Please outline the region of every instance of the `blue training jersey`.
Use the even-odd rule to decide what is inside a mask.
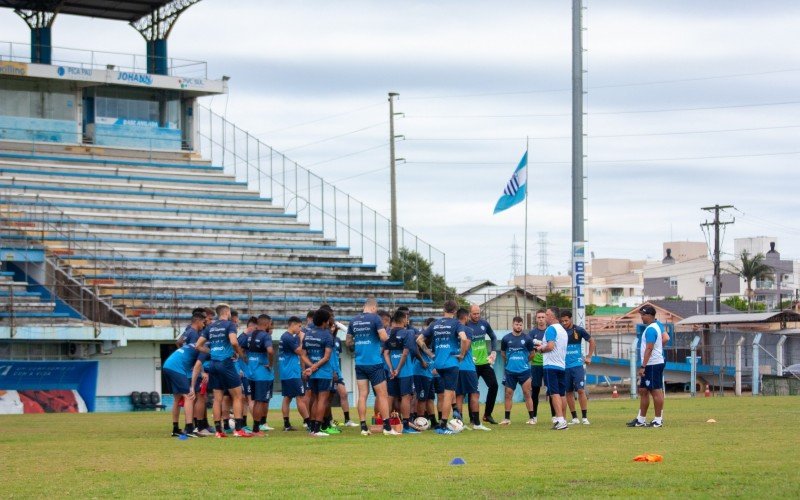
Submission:
[[[200,353],[196,349],[194,344],[185,344],[185,345],[173,352],[165,361],[161,369],[167,369],[179,373],[185,374],[187,378],[191,378],[193,368],[197,360]]]
[[[184,344],[196,344],[201,334],[190,325],[189,324],[179,338],[179,340],[182,340]]]
[[[264,331],[258,330],[247,336],[246,343],[246,347],[248,354],[248,378],[255,381],[270,381],[274,380],[274,373],[271,366],[267,367],[269,363],[269,349],[271,349],[272,343],[271,335]]]
[[[300,344],[299,337],[288,332],[284,332],[280,338],[278,352],[278,363],[280,371],[280,378],[283,380],[297,379],[301,378],[301,372],[300,359],[296,352]]]
[[[529,359],[530,353],[534,351],[534,344],[532,338],[526,334],[514,335],[514,333],[509,333],[502,338],[501,343],[501,351],[506,353],[506,362],[505,371],[512,373],[522,373],[530,370],[530,364]]]
[[[303,347],[312,363],[317,363],[324,357],[326,348],[333,350],[334,346],[333,338],[329,330],[325,329],[313,328],[304,335],[303,343]],[[311,374],[310,378],[317,379],[332,379],[333,371],[331,363],[329,358],[328,362],[324,363],[318,370]]]
[[[473,356],[471,342],[463,360],[459,364],[459,371],[476,371],[476,365]],[[468,326],[463,326],[468,339],[472,342],[473,338],[484,340],[484,332],[479,329],[474,329]],[[459,354],[460,352],[460,341],[459,343]]]
[[[426,363],[427,367],[423,367],[422,363],[417,359],[415,360],[414,365],[414,375],[428,378],[432,378],[433,374],[432,373],[434,367],[433,364],[433,359],[428,356],[423,350],[419,349],[416,345],[416,338],[420,336],[422,332],[415,332],[415,347],[419,355]]]
[[[358,366],[365,366],[383,364],[383,360],[381,354],[382,347],[378,331],[384,328],[382,321],[378,315],[370,313],[362,313],[355,316],[348,325],[347,334],[353,336],[355,345],[355,364]]]
[[[434,368],[441,369],[454,368],[458,366],[458,361],[456,357],[460,352],[460,343],[459,334],[465,331],[464,326],[454,318],[440,318],[429,325],[423,334],[426,339],[432,339],[432,349],[434,353]]]
[[[565,368],[570,368],[583,366],[584,362],[582,351],[582,341],[591,339],[591,335],[583,328],[577,325],[573,325],[572,329],[566,330],[568,337],[565,364]]]
[[[216,320],[202,331],[201,336],[207,339],[210,349],[210,356],[211,360],[222,360],[231,359],[234,355],[234,350],[230,342],[229,335],[237,333],[237,328],[234,323],[228,320]]]
[[[410,377],[414,375],[414,360],[417,351],[414,330],[399,328],[392,328],[388,339],[384,347],[389,353],[391,365],[390,369],[396,369],[400,362],[404,350],[408,350],[407,356],[398,376],[401,377]]]

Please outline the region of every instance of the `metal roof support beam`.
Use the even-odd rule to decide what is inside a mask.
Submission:
[[[762,336],[762,333],[757,333],[754,337],[752,342],[753,354],[752,379],[752,395],[756,396],[760,394],[760,351],[761,347],[760,344]]]
[[[150,13],[130,23],[144,38],[147,43],[147,72],[153,74],[167,75],[169,72],[167,42],[168,37],[176,21],[183,12],[201,0],[175,0],[155,9]]]
[[[57,1],[42,1],[38,10],[20,9],[15,9],[15,13],[21,17],[31,29],[31,63],[44,64],[52,64],[52,50],[51,27],[64,0]]]

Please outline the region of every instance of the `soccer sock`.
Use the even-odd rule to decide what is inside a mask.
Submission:
[[[242,419],[243,427],[246,427],[247,425],[247,417],[245,414]]]
[[[386,430],[391,430],[390,421],[390,420],[391,419],[387,418],[383,420],[383,429]]]
[[[480,425],[480,421],[479,412],[470,412],[470,414],[471,420],[474,425]]]
[[[418,416],[417,412],[411,412],[410,415],[410,420],[417,420],[415,419],[419,417]]]
[[[310,429],[311,429],[312,424],[310,418],[306,418],[303,420],[305,425]]]
[[[510,420],[510,416],[511,412],[509,411],[505,411],[505,418],[506,420]]]
[[[235,419],[235,430],[241,430],[244,426],[244,419],[242,418],[238,418],[240,419]]]
[[[365,420],[361,420],[363,421],[360,421],[361,429],[364,430],[368,430],[368,428]]]
[[[438,411],[438,419],[441,420],[442,420],[442,412],[440,411]]]
[[[173,428],[172,432],[175,433],[179,433],[180,431],[180,430],[179,426],[177,422],[173,422]]]
[[[194,425],[189,423],[188,423],[186,424],[185,425],[185,431],[183,431],[187,434],[190,434],[194,432]]]
[[[223,430],[222,425],[220,421],[214,421],[215,428],[216,432],[222,432]]]
[[[199,425],[199,420],[196,418],[194,418],[193,421],[193,425],[196,427],[200,426]]]
[[[548,397],[548,401],[550,406],[551,414],[551,416],[555,417],[556,415],[555,409],[551,398]]]
[[[229,419],[222,419],[223,427],[225,430],[229,430],[230,428]]]
[[[528,412],[529,416],[530,419],[535,418],[535,412],[531,410],[531,411]]]
[[[403,429],[409,429],[409,420],[408,418],[404,418],[402,419]]]
[[[436,419],[435,415],[431,414],[426,414],[425,417],[427,419],[430,421],[432,426],[434,426],[438,425],[437,419]]]
[[[349,422],[350,420],[350,415],[349,411],[345,411],[347,412],[343,412],[345,422]]]
[[[581,410],[582,418],[587,418],[587,410]]]
[[[287,428],[291,426],[289,417],[284,417],[283,419],[284,423],[284,427]]]
[[[310,430],[312,433],[316,433],[320,432],[321,428],[321,424],[319,421],[313,420],[311,421],[310,422]]]
[[[577,418],[577,411],[571,411],[571,415],[573,418]]]
[[[262,428],[267,426],[267,417],[261,417],[261,419],[258,423]]]

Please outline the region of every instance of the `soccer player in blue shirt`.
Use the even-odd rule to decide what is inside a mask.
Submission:
[[[585,391],[585,372],[584,363],[590,364],[596,345],[590,334],[581,326],[573,324],[571,311],[567,310],[561,312],[560,321],[568,335],[568,342],[565,363],[566,385],[567,394],[565,402],[569,407],[573,419],[568,424],[576,424],[581,423],[585,425],[590,425],[587,415],[588,403]],[[577,392],[582,414],[582,420],[578,420],[575,405],[574,392]],[[588,341],[589,349],[585,359],[582,353],[582,340]]]
[[[333,376],[333,371],[330,361],[334,344],[330,331],[330,313],[324,309],[319,309],[314,313],[313,326],[303,337],[303,352],[301,356],[305,366],[304,374],[308,379],[310,391],[314,394],[314,401],[311,411],[311,419],[309,433],[315,437],[326,437],[333,433],[327,431],[331,428],[324,424],[324,419],[328,406]]]
[[[533,407],[534,417],[533,415],[534,425],[537,420],[539,401],[539,396],[543,381],[544,376],[543,359],[543,354],[537,350],[531,362],[531,384]],[[536,347],[544,342],[544,335],[547,327],[545,310],[541,309],[535,312],[535,323],[534,328],[529,331],[528,335],[533,341]],[[550,402],[551,416],[555,419],[555,411],[550,400],[549,395],[546,395],[547,401]]]
[[[340,323],[335,322],[335,317],[332,328],[332,334],[334,342],[334,347],[332,355],[332,361],[334,369],[334,378],[333,382],[334,388],[332,391],[338,394],[341,408],[343,412],[344,421],[343,425],[347,427],[358,427],[359,425],[352,421],[350,417],[350,411],[347,388],[344,381],[341,365],[341,355],[343,348],[343,344],[342,339],[338,337]],[[338,425],[334,420],[333,424]]]
[[[388,339],[388,334],[380,317],[376,314],[377,308],[377,301],[373,298],[368,298],[365,302],[363,312],[353,317],[348,326],[346,338],[346,345],[355,351],[355,367],[358,391],[358,399],[357,406],[361,427],[361,434],[365,436],[370,434],[366,421],[366,402],[370,384],[375,394],[375,407],[382,417],[384,422],[384,434],[393,435],[389,422],[390,406],[383,360],[381,356],[382,343]]]
[[[466,397],[468,401],[468,409],[473,430],[489,431],[492,430],[481,424],[480,417],[480,409],[477,371],[473,355],[472,346],[473,338],[482,342],[486,333],[479,328],[474,329],[467,325],[470,314],[465,308],[459,308],[456,313],[456,318],[464,327],[468,339],[470,339],[470,345],[466,354],[459,364],[458,382],[456,390],[456,402],[455,406],[458,410],[459,414],[462,414],[464,398]]]
[[[258,436],[264,436],[261,427],[265,425],[269,402],[272,396],[274,377],[272,368],[274,357],[271,334],[269,333],[271,317],[263,313],[257,319],[257,327],[246,337],[246,343],[248,355],[249,381],[253,403],[253,435]]]
[[[208,353],[208,348],[197,349],[194,343],[188,343],[179,348],[166,359],[162,367],[162,372],[166,379],[170,381],[174,398],[172,413],[173,424],[172,437],[184,434],[191,437],[195,437],[203,434],[195,433],[194,414],[195,387],[192,380],[198,378],[196,373],[202,371],[202,361],[199,357],[201,353]],[[185,415],[185,428],[182,433],[178,424],[180,412],[180,402],[182,398]],[[195,315],[189,328],[194,332],[202,325],[203,315]]]
[[[229,391],[233,404],[235,423],[234,437],[251,437],[251,434],[242,430],[244,426],[242,417],[243,413],[241,380],[234,362],[234,356],[245,357],[244,353],[237,340],[237,330],[235,324],[230,321],[230,307],[226,304],[221,304],[216,307],[217,319],[203,331],[197,346],[201,347],[207,342],[210,348],[210,359],[209,384],[214,392],[214,401],[213,412],[217,438],[226,436],[221,425],[222,411],[222,399],[225,390]]]
[[[386,364],[389,368],[388,392],[400,408],[404,434],[415,434],[419,432],[410,427],[411,400],[414,391],[413,384],[413,358],[416,354],[415,332],[407,328],[408,318],[404,311],[399,310],[393,315],[388,340],[384,343],[383,354]]]
[[[501,353],[505,366],[503,384],[505,388],[505,417],[499,424],[504,425],[511,425],[510,417],[513,395],[517,385],[521,386],[525,402],[529,415],[529,419],[525,424],[535,425],[536,421],[534,417],[533,404],[531,393],[531,380],[530,363],[536,352],[533,340],[523,332],[523,318],[518,316],[512,319],[512,332],[504,336],[501,342]]]
[[[545,332],[545,342],[536,348],[543,353],[544,377],[548,392],[556,414],[556,420],[553,426],[552,430],[567,430],[568,426],[564,417],[562,400],[566,393],[565,362],[567,346],[567,334],[563,327],[558,320],[560,311],[558,307],[551,306],[546,309],[545,315],[548,326]]]
[[[419,348],[425,348],[425,340],[432,340],[434,366],[442,380],[444,390],[440,403],[440,410],[442,414],[436,433],[447,435],[453,433],[447,427],[452,407],[455,401],[455,391],[458,379],[459,364],[465,357],[470,345],[463,325],[454,317],[458,307],[457,303],[451,299],[444,303],[444,313],[443,317],[431,323],[417,340]]]
[[[281,391],[283,396],[282,409],[282,414],[284,422],[284,431],[295,431],[296,429],[291,425],[289,415],[291,400],[296,398],[298,411],[306,423],[310,422],[309,413],[304,396],[305,388],[302,378],[301,361],[302,347],[300,337],[302,321],[298,316],[291,316],[287,322],[287,330],[282,335],[279,342],[279,364],[281,383]]]

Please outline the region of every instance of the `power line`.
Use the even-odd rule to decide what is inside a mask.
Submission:
[[[304,148],[332,140],[347,136],[386,124],[388,121],[383,121],[371,125],[347,132],[340,134],[328,137],[315,141],[297,146],[294,146],[283,150],[284,153]]]
[[[334,114],[304,122],[298,123],[284,127],[263,132],[254,133],[253,135],[257,136],[280,132],[291,129],[307,125],[316,123],[338,117],[344,116],[377,106],[383,105],[383,102],[380,102],[353,109],[348,111]]]
[[[733,109],[753,107],[760,107],[790,105],[800,104],[800,101],[782,101],[776,102],[714,106],[673,108],[667,108],[639,110],[603,111],[593,112],[587,114],[594,115],[640,114],[651,113],[673,112],[684,111],[699,111],[725,109]],[[571,113],[547,113],[545,114],[520,114],[496,115],[406,115],[406,118],[456,118],[460,119],[467,118],[520,118],[543,117],[558,117],[571,116]]]
[[[665,80],[602,85],[587,87],[589,91],[594,90],[614,88],[622,88],[640,86],[645,86],[710,80],[765,75],[800,71],[800,68],[790,68],[792,69],[775,70],[760,72],[744,73],[699,77]],[[571,88],[559,88],[557,89],[539,89],[512,91],[486,92],[478,93],[441,95],[410,97],[406,97],[405,100],[418,100],[439,99],[458,98],[485,97],[509,95],[519,95],[543,93],[554,93],[571,91]]]
[[[736,132],[747,132],[752,131],[800,128],[800,125],[786,125],[782,126],[753,127],[743,128],[703,130],[676,131],[645,133],[615,134],[593,135],[587,135],[586,139],[616,138],[658,136],[681,135]],[[420,142],[434,142],[441,141],[445,142],[494,141],[509,141],[520,142],[527,139],[538,141],[545,140],[562,140],[571,139],[571,136],[548,136],[536,137],[531,135],[527,137],[499,137],[487,138],[471,137],[431,138],[406,138],[405,141]]]
[[[381,144],[361,150],[349,153],[335,157],[320,161],[312,163],[306,165],[306,168],[326,163],[353,156],[366,152],[385,147],[388,145],[388,142],[383,142]]]

